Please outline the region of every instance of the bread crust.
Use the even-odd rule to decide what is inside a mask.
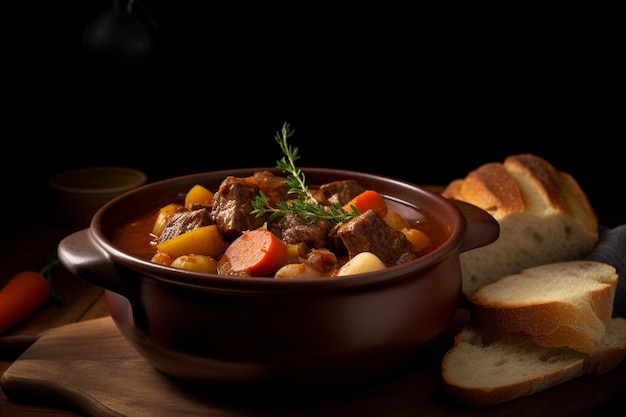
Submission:
[[[555,263],[532,267],[524,270],[519,274],[505,276],[479,289],[468,298],[470,304],[472,324],[479,328],[511,335],[521,336],[541,346],[552,347],[567,347],[582,352],[588,353],[594,351],[604,336],[611,319],[613,302],[617,286],[618,276],[614,267],[604,263],[586,260]]]
[[[444,391],[448,397],[459,403],[474,407],[483,407],[531,395],[583,375],[602,374],[609,372],[622,362],[626,356],[626,318],[612,318],[607,333],[595,350],[588,354],[565,348],[552,348],[536,345],[531,341],[521,337],[502,336],[487,330],[478,329],[470,325],[463,328],[455,337],[453,347],[448,350],[442,359],[442,378]]]
[[[583,374],[585,367],[585,355],[578,352],[538,347],[527,340],[508,337],[506,338],[488,339],[486,333],[471,327],[465,327],[455,337],[454,346],[444,356],[442,363],[443,388],[447,396],[460,403],[474,407],[483,407],[522,397],[528,396],[569,380]],[[520,373],[520,366],[525,369]],[[511,374],[510,368],[515,369]]]
[[[539,265],[525,269],[518,274],[504,276],[480,288],[470,296],[470,322],[455,337],[453,346],[447,351],[442,360],[443,389],[448,397],[462,404],[474,407],[488,406],[530,395],[583,375],[608,373],[626,358],[626,318],[612,317],[614,299],[618,281],[616,270],[612,265],[592,260],[577,260]]]
[[[495,218],[500,218],[509,214],[523,211],[525,207],[520,191],[516,181],[503,164],[494,162],[485,164],[468,174],[464,180],[457,180],[457,189],[449,187],[443,192],[444,196],[448,196],[470,202],[479,207],[491,213]]]
[[[523,188],[523,178],[527,179],[543,198],[546,206],[544,210],[564,213],[582,222],[590,233],[597,235],[598,229],[597,216],[586,195],[575,179],[568,173],[558,170],[546,160],[532,154],[521,154],[507,157],[503,164],[507,171],[515,178],[518,185]],[[526,201],[527,206],[531,203]]]
[[[499,222],[500,230],[499,238],[491,244],[465,252],[460,255],[463,280],[463,293],[467,296],[482,286],[504,275],[515,274],[525,268],[541,264],[579,259],[583,258],[591,252],[597,243],[599,235],[597,217],[586,195],[574,178],[569,174],[558,170],[546,160],[533,154],[509,155],[503,162],[489,162],[468,173],[465,178],[451,181],[442,192],[442,196],[471,203],[487,211]]]

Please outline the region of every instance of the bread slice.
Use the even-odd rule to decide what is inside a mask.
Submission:
[[[508,156],[503,163],[495,162],[487,163],[470,172],[465,178],[452,181],[442,192],[443,196],[467,202],[482,208],[494,216],[500,227],[500,237],[491,244],[464,252],[460,255],[463,280],[463,293],[467,296],[480,287],[504,275],[515,274],[525,268],[541,264],[579,259],[591,252],[598,241],[598,224],[597,217],[586,195],[573,177],[569,174],[558,170],[546,160],[533,154],[521,154]]]
[[[501,337],[467,325],[456,335],[453,346],[444,356],[442,362],[442,375],[444,391],[448,397],[462,404],[477,407],[491,405],[533,394],[586,374],[602,374],[614,369],[626,356],[626,318],[612,318],[605,337],[595,350],[588,354],[565,348],[552,348],[539,346],[526,339],[517,337]]]
[[[530,395],[581,375],[585,367],[585,354],[567,349],[540,347],[525,339],[490,337],[476,328],[465,327],[455,337],[454,345],[444,356],[442,363],[442,374],[444,390],[447,396],[460,403],[473,406],[486,406],[524,396]]]
[[[584,374],[592,374],[601,375],[609,372],[619,365],[626,356],[626,318],[618,317],[613,317],[607,329],[605,336],[595,350],[585,357],[585,367]]]
[[[540,265],[525,269],[521,273],[505,276],[480,288],[469,297],[472,323],[475,327],[491,331],[521,336],[539,345],[549,347],[567,347],[586,353],[594,351],[605,335],[606,329],[611,319],[618,278],[615,267],[605,263],[587,260],[578,260]]]

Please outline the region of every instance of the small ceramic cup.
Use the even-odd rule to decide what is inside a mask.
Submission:
[[[93,216],[101,206],[119,195],[145,184],[147,180],[146,174],[141,171],[132,168],[112,166],[97,166],[63,172],[51,177],[48,183],[54,192],[56,201],[56,216],[59,221],[80,226],[85,226],[89,224]]]

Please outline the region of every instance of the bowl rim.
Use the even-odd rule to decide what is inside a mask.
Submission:
[[[56,190],[70,193],[83,194],[111,194],[122,193],[128,191],[146,184],[147,180],[147,175],[142,171],[134,168],[118,166],[94,166],[65,171],[57,174],[51,177],[48,182],[51,187]],[[67,185],[64,181],[69,178],[88,174],[90,175],[99,174],[104,175],[114,173],[119,173],[126,174],[130,181],[122,185],[95,188],[89,187]]]
[[[317,278],[303,278],[295,280],[284,280],[261,277],[227,276],[189,271],[158,264],[139,258],[116,247],[110,240],[103,229],[103,223],[106,216],[113,208],[128,199],[138,199],[141,193],[179,183],[191,183],[207,176],[226,178],[227,175],[242,176],[253,172],[267,170],[274,172],[281,172],[276,167],[251,167],[202,172],[170,178],[144,185],[119,195],[101,207],[94,215],[89,226],[89,231],[94,242],[110,256],[113,261],[127,268],[161,282],[178,286],[216,292],[240,293],[269,292],[274,293],[324,291],[378,285],[392,281],[406,279],[428,269],[441,262],[446,258],[458,252],[465,229],[465,220],[458,208],[444,197],[411,182],[383,175],[351,170],[329,168],[301,167],[302,172],[306,175],[324,175],[336,178],[369,178],[377,182],[382,182],[413,191],[447,211],[459,227],[450,228],[448,238],[439,247],[415,260],[399,265],[389,267],[384,270],[329,279]],[[385,197],[408,204],[405,200],[385,194]],[[439,214],[428,212],[439,219]]]

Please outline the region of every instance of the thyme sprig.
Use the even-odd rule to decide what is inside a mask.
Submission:
[[[313,223],[319,220],[326,220],[335,223],[346,221],[358,215],[358,212],[348,212],[342,207],[333,205],[329,206],[297,200],[280,201],[276,203],[277,208],[271,207],[265,194],[261,191],[254,202],[252,204],[254,209],[252,213],[258,217],[266,213],[270,213],[270,220],[274,220],[285,216],[289,213],[296,214],[309,223]]]
[[[287,140],[296,132],[290,128],[289,123],[284,123],[282,129],[282,136],[278,131],[274,137],[281,149],[284,155],[277,163],[276,167],[289,174],[285,182],[290,186],[289,193],[296,193],[301,200],[308,202],[315,202],[315,201],[306,183],[306,179],[305,175],[300,169],[296,167],[295,162],[301,157],[298,153],[298,148],[288,144]]]
[[[314,198],[307,185],[305,174],[296,166],[296,162],[300,157],[297,147],[290,145],[287,140],[296,132],[291,129],[288,123],[284,123],[281,132],[277,132],[275,138],[284,155],[277,163],[276,167],[287,173],[286,183],[290,186],[289,193],[294,193],[299,197],[296,199],[276,202],[276,207],[271,206],[262,190],[252,203],[252,214],[257,218],[269,213],[271,220],[283,218],[289,213],[293,213],[312,224],[319,220],[327,220],[333,223],[343,222],[359,215],[358,210],[354,206],[350,212],[338,205],[331,205],[327,206],[319,204]]]

